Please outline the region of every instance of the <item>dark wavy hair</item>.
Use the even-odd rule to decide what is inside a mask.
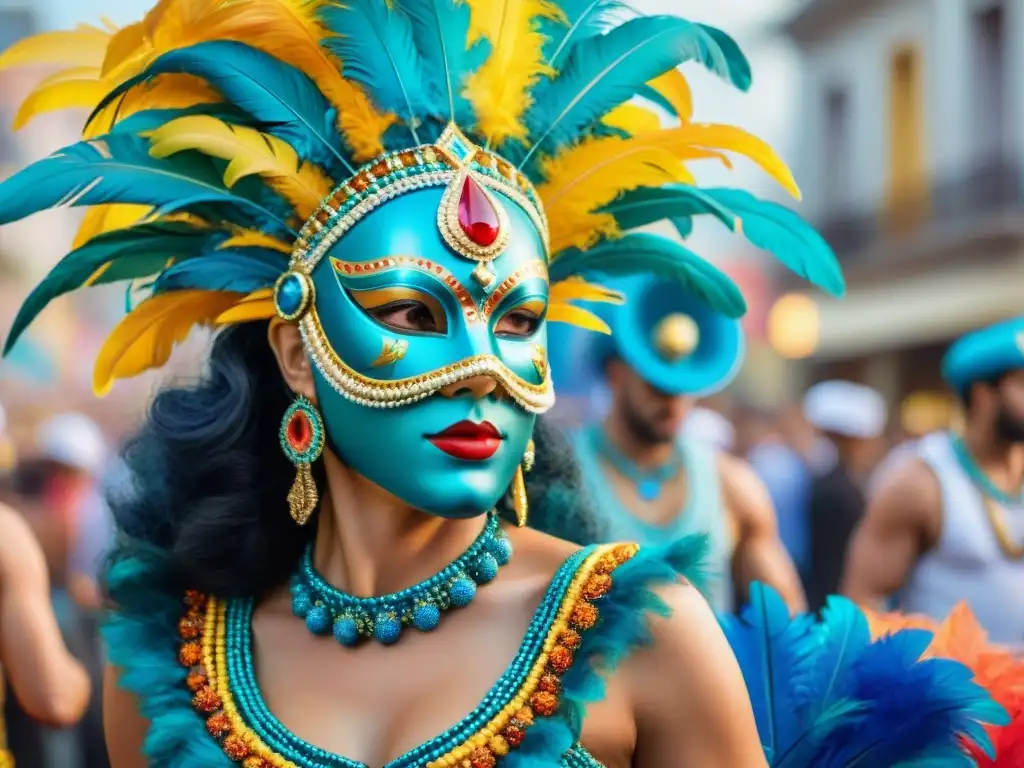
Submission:
[[[285,502],[295,471],[279,446],[280,420],[292,400],[267,341],[267,323],[250,323],[225,330],[215,339],[205,374],[195,385],[165,389],[156,395],[143,426],[122,452],[130,480],[111,493],[111,505],[120,535],[110,561],[156,553],[168,580],[167,589],[195,589],[225,597],[258,596],[287,582],[316,526],[299,527],[290,519]],[[602,538],[582,487],[578,468],[564,437],[554,428],[539,419],[534,436],[538,461],[527,479],[531,525],[545,532],[583,544]],[[321,465],[315,469],[318,484],[325,482]],[[502,502],[502,515],[511,518],[508,502]]]

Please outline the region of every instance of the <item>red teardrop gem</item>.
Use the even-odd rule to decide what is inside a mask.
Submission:
[[[287,434],[289,443],[294,450],[299,453],[305,452],[311,445],[313,433],[309,418],[306,414],[301,411],[297,411],[289,421]]]
[[[499,233],[499,218],[494,206],[480,187],[471,177],[467,176],[464,181],[459,200],[458,209],[458,221],[463,231],[472,242],[483,247],[489,246],[495,242]]]

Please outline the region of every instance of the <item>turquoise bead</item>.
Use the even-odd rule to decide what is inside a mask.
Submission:
[[[292,608],[293,614],[297,617],[305,619],[309,611],[312,606],[312,602],[309,595],[304,589],[296,588],[292,594]]]
[[[331,617],[327,607],[320,605],[315,605],[309,609],[306,618],[306,625],[310,632],[319,635],[326,633],[331,628]]]
[[[396,617],[388,615],[380,615],[375,619],[374,626],[374,635],[377,640],[386,646],[395,643],[399,639],[401,632],[401,621]]]
[[[413,614],[413,623],[416,628],[422,631],[429,631],[435,629],[440,620],[440,610],[436,605],[430,604],[421,604],[416,607]]]
[[[477,587],[476,583],[467,577],[459,577],[452,585],[449,591],[449,595],[452,605],[459,608],[464,607],[470,604],[475,596]]]
[[[360,638],[357,623],[352,617],[341,617],[334,622],[333,629],[333,634],[336,640],[341,644],[345,646],[353,646],[358,643]]]
[[[493,580],[497,575],[499,568],[499,564],[496,558],[491,553],[484,553],[480,557],[475,566],[473,575],[478,583],[485,584]]]
[[[510,561],[513,551],[513,547],[510,540],[506,537],[502,537],[495,540],[490,547],[490,551],[500,566],[507,565]]]

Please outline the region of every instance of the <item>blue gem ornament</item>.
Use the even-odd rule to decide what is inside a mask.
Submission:
[[[464,576],[457,579],[451,586],[449,592],[449,597],[453,607],[462,608],[467,606],[471,603],[475,596],[477,588],[476,582]]]
[[[500,566],[495,556],[488,552],[481,555],[476,564],[473,574],[476,581],[480,584],[486,584],[493,580],[497,575]]]
[[[282,319],[293,322],[301,318],[312,302],[313,292],[312,282],[306,275],[299,272],[290,271],[282,275],[276,283],[274,293],[276,310]]]
[[[413,615],[413,624],[419,631],[429,631],[435,629],[439,622],[441,613],[437,605],[428,603],[418,605],[414,610]]]
[[[333,634],[336,641],[342,645],[347,646],[354,646],[360,641],[360,635],[358,625],[355,619],[349,616],[344,616],[339,618],[334,622],[333,629]]]
[[[390,645],[397,642],[401,634],[402,626],[400,619],[393,614],[381,614],[376,617],[374,624],[374,637],[381,643],[385,645]]]

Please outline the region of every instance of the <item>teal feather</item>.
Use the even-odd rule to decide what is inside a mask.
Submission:
[[[323,45],[344,63],[345,77],[362,85],[380,109],[400,115],[417,144],[421,143],[415,129],[428,116],[448,116],[448,110],[430,100],[431,91],[426,88],[423,61],[414,42],[413,25],[408,15],[399,7],[391,7],[380,0],[346,0],[345,4],[328,4],[319,11],[319,17],[327,28],[338,33],[324,38]]]
[[[152,288],[154,294],[175,290],[194,289],[248,293],[273,286],[276,281],[287,268],[287,257],[276,251],[259,248],[230,248],[173,265],[157,278]]]
[[[687,290],[704,300],[708,305],[730,318],[740,317],[746,312],[746,305],[743,295],[731,279],[708,262],[681,245],[658,235],[643,233],[632,233],[617,240],[607,241],[585,251],[571,250],[560,255],[551,263],[550,276],[553,282],[587,272],[596,272],[611,276],[648,273],[679,280]]]
[[[169,52],[158,58],[143,72],[120,85],[104,99],[90,117],[90,122],[106,106],[129,90],[162,74],[176,73],[193,75],[206,80],[228,103],[250,117],[256,127],[289,143],[303,159],[323,167],[330,174],[339,168],[354,174],[353,166],[338,150],[345,144],[336,124],[336,112],[312,81],[299,70],[249,46],[231,41],[212,41]],[[215,109],[224,105],[210,105]]]
[[[522,162],[524,166],[534,154],[545,155],[579,140],[581,132],[618,106],[632,99],[644,84],[687,61],[696,60],[718,74],[728,78],[732,71],[728,59],[738,48],[723,49],[719,37],[712,35],[707,27],[677,17],[653,16],[632,19],[602,35],[589,36],[573,47],[559,76],[538,85],[534,97],[535,103],[526,114],[525,121],[530,130],[532,146]]]
[[[572,48],[582,40],[604,33],[613,22],[612,16],[614,12],[626,9],[626,4],[620,0],[562,0],[559,4],[566,20],[542,19],[540,29],[547,39],[543,49],[543,55],[548,64],[557,70],[561,68],[564,58]]]
[[[461,0],[395,0],[395,5],[407,14],[411,23],[415,45],[422,59],[424,77],[431,94],[431,101],[436,104],[447,104],[449,119],[460,125],[469,126],[475,122],[472,106],[462,93],[467,77],[483,63],[489,50],[487,42],[481,39],[468,49],[466,45],[470,21],[470,6]]]
[[[112,135],[67,147],[25,168],[0,184],[0,225],[21,219],[39,211],[56,206],[88,206],[109,203],[126,203],[152,206],[156,216],[183,210],[194,211],[197,206],[214,207],[222,218],[244,225],[272,222],[289,231],[288,225],[265,207],[226,188],[215,166],[204,156],[197,153],[184,153],[171,159],[156,159],[149,155],[149,143],[144,139],[131,135]]]
[[[606,213],[613,215],[620,229],[627,232],[665,219],[687,220],[696,215],[709,214],[714,216],[730,229],[735,229],[736,214],[705,190],[687,185],[665,185],[657,188],[642,187],[626,193],[602,209]]]
[[[208,736],[192,705],[192,695],[186,684],[187,669],[178,662],[180,640],[175,629],[184,609],[180,592],[175,588],[171,562],[166,552],[153,548],[137,549],[137,556],[120,558],[111,563],[106,573],[105,586],[116,609],[105,617],[102,632],[111,665],[119,670],[118,687],[134,695],[140,712],[149,725],[142,749],[148,768],[234,768],[235,764],[228,758],[216,740]]]
[[[842,296],[845,292],[845,282],[841,268],[832,250],[822,237],[797,213],[777,203],[761,200],[747,192],[736,189],[703,189],[704,194],[740,218],[744,235],[754,245],[773,254],[790,270],[835,296]]]
[[[79,288],[104,264],[113,262],[92,285],[96,285],[144,277],[156,274],[163,270],[170,259],[180,260],[192,258],[215,247],[218,241],[227,238],[227,233],[197,228],[189,224],[178,222],[152,222],[101,234],[65,256],[34,289],[20,309],[5,343],[5,354],[10,351],[17,339],[45,307],[56,298]]]

